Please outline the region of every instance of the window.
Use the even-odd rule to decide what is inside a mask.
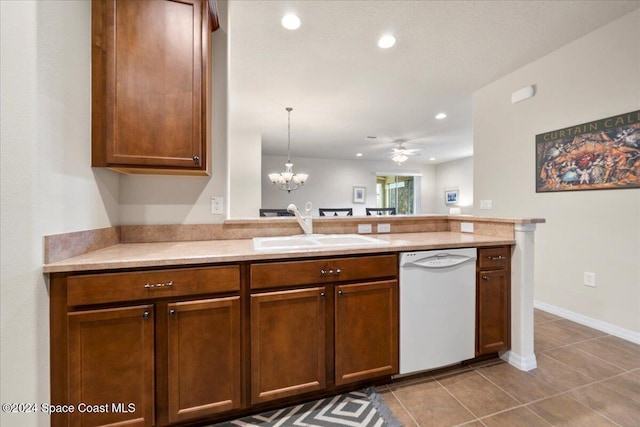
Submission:
[[[376,207],[382,208],[395,207],[397,214],[412,214],[416,213],[416,207],[417,203],[416,190],[418,180],[418,176],[410,175],[405,176],[397,175],[378,174],[376,184]]]

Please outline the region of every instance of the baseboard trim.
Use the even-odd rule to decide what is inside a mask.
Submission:
[[[523,357],[520,355],[510,350],[500,354],[500,358],[508,363],[513,366],[523,371],[529,371],[537,368],[537,362],[535,354],[531,355],[527,357]]]
[[[636,332],[605,322],[577,313],[549,304],[538,301],[534,301],[534,307],[536,308],[589,327],[609,334],[640,345],[640,333]]]

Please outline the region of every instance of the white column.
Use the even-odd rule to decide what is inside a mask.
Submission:
[[[534,273],[534,234],[537,224],[514,224],[516,245],[512,257],[511,282],[511,350],[501,355],[502,359],[521,370],[529,371],[538,367],[534,351],[534,320],[533,311],[534,291],[533,287],[534,283],[533,277]]]

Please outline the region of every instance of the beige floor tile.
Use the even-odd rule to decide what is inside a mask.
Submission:
[[[579,333],[589,338],[595,338],[608,336],[608,334],[597,330],[566,319],[560,319],[555,324],[559,326]]]
[[[571,367],[575,370],[585,375],[589,376],[598,380],[608,378],[625,371],[620,368],[613,365],[580,350],[570,347],[564,347],[545,352],[545,354]]]
[[[613,346],[629,352],[636,355],[640,355],[640,345],[614,336],[607,336],[599,339],[599,340]]]
[[[475,420],[470,422],[462,424],[461,424],[455,427],[484,427],[485,425],[481,422],[477,420]],[[425,427],[427,427],[426,425]]]
[[[568,344],[552,337],[551,334],[542,331],[538,331],[536,325],[536,329],[534,335],[534,352],[540,352],[560,347],[566,346]]]
[[[484,416],[511,408],[519,405],[519,403],[503,391],[475,372],[470,372],[437,380],[467,408],[478,417]]]
[[[503,364],[479,369],[478,373],[486,378],[498,386],[510,395],[522,403],[527,403],[557,394],[559,391],[544,381],[535,377],[527,372],[524,372],[508,364]]]
[[[552,425],[530,410],[524,407],[519,407],[505,412],[482,419],[482,422],[489,427],[512,427],[516,426],[521,427],[546,427]]]
[[[393,392],[398,400],[417,422],[421,427],[440,427],[453,426],[474,420],[476,418],[467,410],[441,386],[436,383],[423,383],[405,387],[398,389]]]
[[[589,339],[594,338],[593,334],[583,332],[571,327],[571,325],[567,323],[560,323],[564,321],[554,321],[552,322],[548,322],[536,324],[534,327],[535,333],[540,334],[540,336],[559,341],[566,345],[575,343]]]
[[[538,309],[534,309],[534,323],[540,323],[550,321],[558,320],[562,319],[562,318],[556,315]]]
[[[606,387],[619,393],[627,399],[630,399],[640,404],[640,376],[632,373],[627,373],[604,381],[601,384]]]
[[[590,427],[613,426],[616,425],[603,417],[593,410],[585,406],[565,394],[553,397],[528,405],[527,407],[554,426],[581,427]]]
[[[545,354],[540,353],[536,355],[537,363],[537,368],[528,372],[532,375],[548,383],[560,391],[565,391],[594,382],[594,378],[585,375],[573,369],[568,365],[550,357]]]
[[[418,427],[412,417],[397,399],[394,394],[390,391],[380,391],[380,395],[398,421],[405,427]]]
[[[624,369],[629,370],[640,368],[640,353],[636,354],[632,353],[610,344],[608,342],[598,339],[596,340],[586,341],[573,345],[573,347],[586,352],[594,356],[605,360],[610,363],[620,367]]]
[[[603,383],[598,383],[568,392],[569,395],[579,402],[603,415],[622,426],[629,427],[637,427],[640,423],[640,406],[637,402],[614,390],[603,385]]]

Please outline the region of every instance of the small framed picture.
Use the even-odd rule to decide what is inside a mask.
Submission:
[[[353,189],[353,203],[365,203],[366,195],[366,187],[358,186],[354,186]]]
[[[457,188],[453,189],[445,190],[445,203],[448,204],[457,204],[459,200],[459,190],[460,189]]]

